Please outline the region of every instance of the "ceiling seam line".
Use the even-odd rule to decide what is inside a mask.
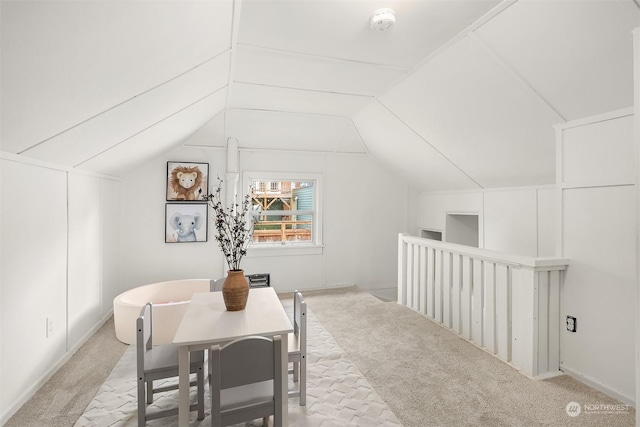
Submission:
[[[432,144],[421,135],[408,124],[389,108],[383,103],[378,99],[375,100],[399,121],[408,129],[424,142],[428,145],[441,156],[457,169],[465,176],[478,186],[481,190],[485,188],[465,172],[465,171],[449,158],[446,156]]]
[[[365,149],[366,154],[369,155],[370,155],[370,151],[359,130],[357,125],[353,120],[353,118],[349,117],[350,120],[359,138],[360,138],[361,142]]]
[[[469,38],[479,46],[492,57],[495,62],[515,79],[520,85],[541,102],[564,122],[568,120],[543,96],[506,60],[496,51],[493,48],[490,44],[474,31],[469,34]]]
[[[229,46],[230,53],[228,83],[229,90],[227,92],[225,106],[229,105],[230,99],[231,85],[234,80],[236,63],[236,55],[240,16],[241,12],[241,0],[233,0],[232,19],[232,25],[230,37],[230,48]]]
[[[294,114],[306,116],[334,117],[335,118],[349,118],[349,116],[320,113],[300,112],[280,110],[270,109],[255,108],[239,107],[235,107],[233,108],[228,108],[227,111],[246,111],[265,112],[269,112],[285,114]]]
[[[227,143],[226,142],[228,137],[227,134],[227,127],[228,129],[227,122],[227,118],[228,118],[227,114],[226,105],[225,108],[223,111],[223,136],[222,134],[225,144],[225,149],[227,145]]]
[[[222,52],[213,56],[183,72],[169,79],[120,102],[112,106],[61,131],[17,153],[20,155],[64,134],[78,127],[123,105],[171,82],[187,74],[226,53],[228,50]]]
[[[213,95],[229,86],[226,85],[204,96],[190,104],[176,111],[156,122],[138,131],[124,139],[92,156],[73,166],[75,168],[76,168],[89,161],[120,145],[125,142],[138,135],[157,125],[166,120],[186,110],[196,104]]]
[[[334,57],[323,55],[300,52],[268,47],[247,43],[238,42],[237,45],[244,46],[256,49],[271,51],[293,55],[305,56],[307,57],[325,59],[340,62],[354,63],[355,64],[372,66],[386,68],[401,71],[409,71],[412,67],[401,66],[397,66],[385,64],[342,58]]]
[[[310,153],[328,155],[344,155],[365,156],[369,153],[355,152],[337,152],[318,150],[317,149],[311,150],[294,149],[280,148],[265,148],[239,147],[237,151],[252,152],[270,152],[268,153],[281,152],[306,154]],[[220,147],[210,147],[213,148],[222,148]]]
[[[339,153],[339,151],[344,141],[349,123],[347,123],[347,124],[343,130],[343,132],[336,149],[334,149],[333,153]]]
[[[591,116],[584,117],[559,124],[553,125],[553,128],[561,131],[590,125],[623,118],[635,115],[634,107],[625,108]]]
[[[223,109],[222,109],[210,119],[205,122],[202,126],[198,127],[193,134],[195,134],[218,118],[221,115],[225,116],[224,115],[225,110]],[[209,147],[213,148],[217,146],[204,146],[200,145],[202,147]],[[182,143],[181,146],[186,146],[189,144],[186,144]],[[199,145],[194,145],[194,146],[198,146]]]
[[[321,90],[319,89],[314,89],[294,87],[277,85],[258,83],[237,80],[233,82],[235,83],[251,85],[268,87],[275,88],[293,90],[312,92],[341,95],[359,97],[363,97],[373,99],[375,98],[375,95],[362,94],[342,92]]]

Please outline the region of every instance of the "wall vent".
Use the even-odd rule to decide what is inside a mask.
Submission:
[[[253,274],[245,276],[247,279],[251,288],[266,287],[270,286],[270,273],[261,273],[259,274]]]

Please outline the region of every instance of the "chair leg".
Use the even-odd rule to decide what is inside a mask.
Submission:
[[[198,416],[197,420],[201,420],[205,418],[204,404],[204,367],[205,366],[201,365],[198,370],[197,375],[197,396]]]
[[[306,356],[302,354],[299,368],[300,382],[299,386],[300,388],[300,393],[299,402],[300,406],[306,406],[306,386],[307,380],[306,382],[307,377]]]
[[[263,417],[263,427],[268,427],[268,423],[269,417]]]
[[[300,366],[299,362],[293,362],[293,380],[294,382],[298,382],[299,380],[299,374]]]
[[[145,427],[146,422],[146,415],[145,392],[145,383],[144,378],[138,377],[137,391],[138,403],[138,427]]]
[[[153,381],[151,380],[146,382],[146,390],[147,388],[146,397],[146,403],[149,404],[153,403]]]

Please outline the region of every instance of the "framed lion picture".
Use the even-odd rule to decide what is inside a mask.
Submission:
[[[167,186],[166,201],[203,201],[202,196],[208,195],[208,187],[209,163],[182,162],[167,161]]]

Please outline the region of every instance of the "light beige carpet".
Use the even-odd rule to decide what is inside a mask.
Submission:
[[[332,336],[323,328],[309,308],[308,312],[307,385],[307,406],[299,406],[297,398],[289,399],[288,419],[290,427],[346,426],[379,427],[402,427],[398,420],[379,396],[336,343]],[[128,427],[137,427],[136,347],[132,345],[124,354],[75,425],[75,427],[111,426]],[[177,390],[158,394],[148,409],[151,412],[175,408],[178,397]],[[191,412],[190,427],[211,426],[209,401],[206,399],[204,420],[197,421],[195,412]],[[177,415],[147,422],[149,426],[177,426]],[[291,318],[292,314],[292,299],[287,299],[282,302]],[[155,384],[161,386],[176,382],[175,378]],[[196,403],[196,390],[192,387],[191,402]],[[255,426],[256,422],[238,424],[237,427]],[[289,389],[294,390],[298,388],[290,379]]]
[[[68,427],[73,425],[83,412],[102,384],[128,347],[116,339],[112,316],[71,358],[61,369],[57,371],[47,383],[26,403],[19,410],[5,425],[5,427]]]
[[[305,293],[306,300],[316,317],[370,384],[405,427],[440,426],[635,426],[635,411],[567,376],[541,381],[528,379],[509,366],[411,310],[392,302],[383,302],[367,293],[349,289]],[[112,318],[70,360],[5,426],[12,427],[72,426],[79,418],[128,346],[116,341]],[[581,413],[575,417],[568,417],[565,408],[572,401],[581,405]],[[618,405],[616,410],[607,409],[604,405]]]
[[[394,302],[383,302],[367,293],[350,288],[328,292],[306,293],[305,298],[320,321],[406,427],[437,426],[631,426],[635,426],[635,410],[567,376],[563,376],[548,380],[531,380],[505,363],[417,313]],[[566,407],[571,401],[581,405],[581,413],[574,418],[567,415]]]

